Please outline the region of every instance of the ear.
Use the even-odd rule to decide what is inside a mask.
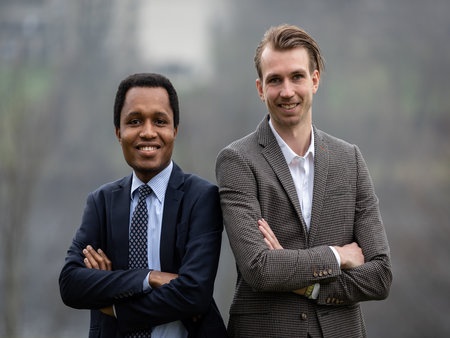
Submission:
[[[263,86],[261,81],[260,78],[257,78],[256,80],[256,84],[257,90],[261,100],[264,102],[265,102],[264,92],[263,90]]]
[[[178,127],[177,125],[174,129],[174,137],[175,139],[178,131]]]
[[[314,71],[312,75],[312,82],[313,86],[312,91],[314,95],[317,91],[319,87],[320,79],[320,74],[318,70],[314,70]]]
[[[121,137],[120,128],[116,127],[115,126],[115,130],[116,136],[120,144],[121,144]]]

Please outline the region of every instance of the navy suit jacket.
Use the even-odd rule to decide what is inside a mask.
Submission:
[[[226,336],[225,326],[212,296],[219,257],[223,224],[218,191],[216,186],[197,176],[184,173],[175,163],[166,192],[162,225],[160,251],[161,271],[175,273],[180,276],[167,284],[147,292],[143,292],[143,282],[150,270],[144,269],[128,270],[128,235],[129,231],[131,175],[103,186],[89,194],[80,227],[77,232],[68,251],[64,265],[59,278],[61,296],[66,305],[79,309],[91,309],[90,337],[122,337],[125,333],[138,329],[146,329],[176,320],[182,320],[189,333],[189,337]],[[83,262],[84,256],[82,251],[87,245],[91,245],[96,249],[101,248],[113,263],[112,272],[86,268]],[[117,319],[107,315],[97,310],[115,304]],[[191,318],[201,313],[203,319],[194,323]]]

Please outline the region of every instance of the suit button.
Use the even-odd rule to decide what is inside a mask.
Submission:
[[[306,313],[302,313],[301,316],[301,320],[306,320],[307,318],[307,314]]]
[[[331,298],[327,298],[326,302],[328,305],[331,301]]]
[[[314,272],[313,275],[314,277],[318,277],[318,273],[316,272]]]
[[[326,275],[328,274],[327,270],[324,270],[323,273],[323,275],[327,276]]]
[[[321,270],[319,273],[320,278],[321,277],[322,277],[323,274]]]
[[[331,268],[328,270],[328,274],[332,274],[332,270]]]

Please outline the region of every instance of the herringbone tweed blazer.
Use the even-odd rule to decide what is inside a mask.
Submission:
[[[314,337],[366,337],[365,328],[359,302],[387,298],[392,279],[389,247],[372,182],[364,160],[357,146],[346,143],[323,132],[314,127],[315,147],[313,200],[310,228],[307,232],[295,187],[286,161],[268,123],[268,115],[259,125],[256,131],[224,148],[218,155],[216,166],[216,174],[219,187],[225,226],[237,266],[237,280],[235,294],[230,310],[228,332],[231,337],[307,337],[307,333]],[[342,246],[355,241],[359,244],[365,257],[365,264],[351,270],[341,270],[332,251],[329,246]],[[257,221],[262,217],[268,222],[284,250],[269,250],[258,228]],[[320,282],[320,292],[317,300],[309,300],[290,291]]]

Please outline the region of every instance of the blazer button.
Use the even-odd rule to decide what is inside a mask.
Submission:
[[[331,268],[328,270],[328,274],[332,274],[332,270]]]
[[[319,273],[320,278],[321,277],[322,277],[323,274],[321,270]]]
[[[331,301],[331,298],[327,298],[326,302],[328,305]]]
[[[306,320],[307,318],[307,314],[306,313],[302,313],[301,316],[301,320]]]
[[[316,272],[314,272],[313,275],[314,277],[318,277],[318,273]]]
[[[328,274],[327,270],[324,270],[323,273],[324,277],[325,276]]]

